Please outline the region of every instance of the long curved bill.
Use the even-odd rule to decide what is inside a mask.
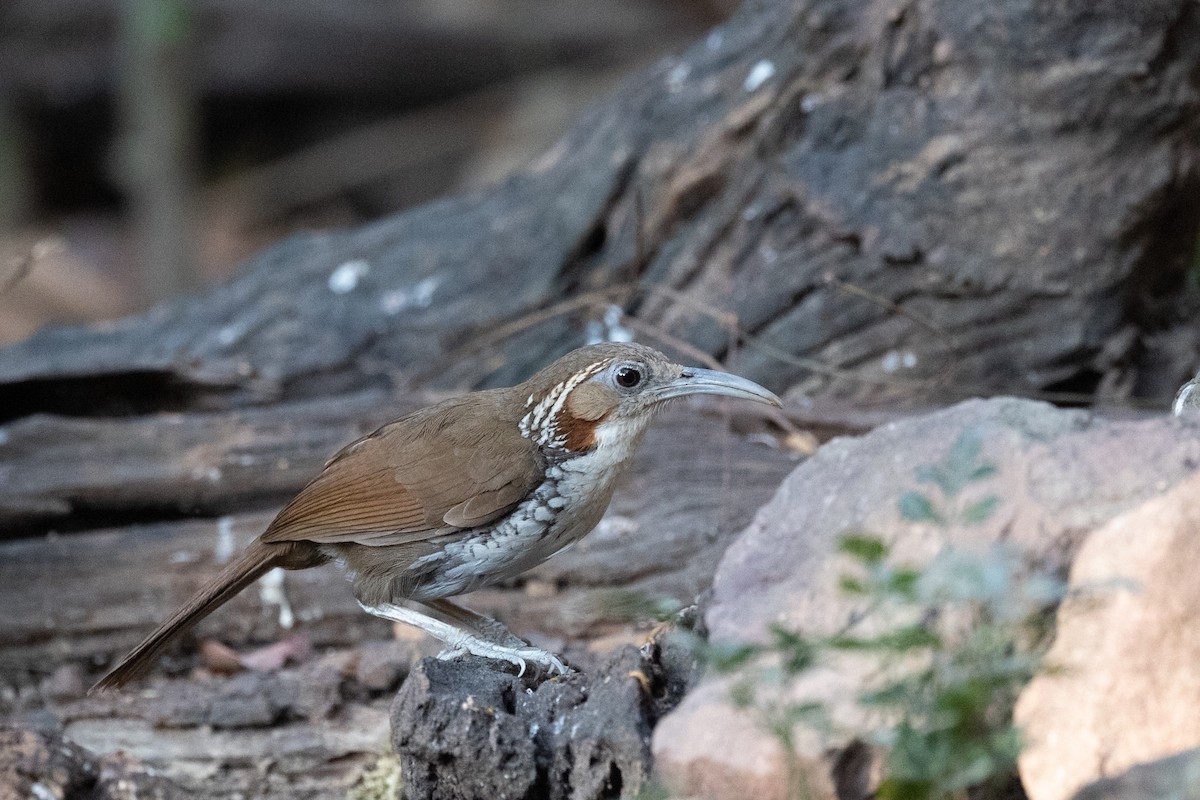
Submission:
[[[758,384],[731,374],[712,370],[688,367],[684,369],[682,375],[653,390],[652,394],[656,400],[664,400],[694,394],[708,394],[721,395],[763,403],[779,407],[781,403],[777,396]]]

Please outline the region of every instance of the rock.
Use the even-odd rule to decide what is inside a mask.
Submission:
[[[1113,778],[1104,778],[1088,785],[1075,794],[1071,800],[1182,800],[1200,797],[1200,749],[1193,749],[1173,756],[1133,767],[1121,775]]]
[[[861,609],[861,602],[845,596],[837,584],[846,567],[834,544],[840,534],[850,530],[875,532],[889,542],[896,561],[921,564],[948,545],[970,550],[1003,540],[1016,547],[1026,560],[1052,572],[1065,572],[1080,542],[1090,531],[1185,479],[1200,465],[1200,426],[1169,418],[1140,421],[1109,421],[1081,411],[1064,411],[1042,403],[1012,399],[965,402],[941,412],[884,426],[859,439],[835,439],[795,470],[726,553],[717,571],[705,618],[712,641],[719,643],[765,642],[771,624],[815,634],[834,632]],[[729,680],[710,675],[655,730],[653,745],[657,774],[672,791],[702,798],[741,798],[747,785],[758,798],[786,797],[790,792],[782,747],[751,715],[732,706]],[[846,734],[831,738],[799,730],[795,748],[814,797],[866,796],[878,759],[863,757],[852,732],[864,726],[855,699],[869,665],[849,663],[838,669],[810,669],[792,684],[790,700],[817,699],[829,709]],[[986,492],[1001,499],[989,519],[977,525],[941,527],[903,520],[897,502],[905,492],[930,486],[916,483],[916,467],[941,460],[964,431],[975,431],[982,441],[982,459],[996,467],[995,473],[966,492],[971,500]]]
[[[355,654],[347,650],[325,655],[298,667],[270,672],[244,671],[225,680],[207,682],[181,681],[164,684],[155,703],[149,710],[148,718],[160,727],[191,727],[207,725],[217,729],[238,729],[270,726],[285,719],[319,719],[327,717],[341,707],[343,684],[350,679]]]
[[[57,667],[45,681],[41,688],[44,695],[52,700],[61,701],[74,699],[84,696],[87,688],[82,667],[74,663],[68,663]]]
[[[360,646],[355,671],[355,675],[359,684],[367,690],[373,692],[385,692],[395,690],[407,675],[413,662],[416,648],[411,642],[388,641],[366,642]]]
[[[1031,744],[1020,759],[1021,777],[1031,800],[1066,800],[1084,785],[1137,765],[1200,746],[1200,679],[1195,665],[1200,662],[1200,630],[1195,623],[1196,608],[1200,608],[1200,535],[1200,479],[1200,474],[1114,519],[1087,537],[1071,568],[1070,583],[1073,593],[1059,610],[1055,640],[1046,658],[1055,671],[1036,678],[1022,694],[1015,713]],[[1192,757],[1193,783],[1200,788],[1200,761]],[[1170,797],[1198,796],[1196,791]]]
[[[192,796],[165,778],[147,769],[134,759],[118,755],[102,758],[58,735],[17,728],[0,728],[0,798],[56,798],[64,800],[167,800]]]
[[[659,660],[627,646],[596,671],[537,683],[530,674],[519,679],[496,664],[478,659],[448,662],[425,658],[400,690],[392,711],[393,746],[400,757],[406,793],[410,800],[561,798],[635,798],[648,782],[650,763],[650,731],[657,718],[674,700]]]

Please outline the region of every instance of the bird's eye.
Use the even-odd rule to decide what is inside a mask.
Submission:
[[[623,388],[630,389],[634,388],[641,384],[644,378],[642,370],[637,367],[629,365],[625,365],[618,368],[615,373],[615,380],[618,385]]]

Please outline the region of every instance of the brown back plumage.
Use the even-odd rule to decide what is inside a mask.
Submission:
[[[308,541],[320,544],[351,543],[373,546],[407,544],[457,529],[484,525],[510,511],[542,481],[545,465],[534,444],[518,433],[510,388],[477,393],[431,406],[388,425],[346,447],[329,461],[323,471],[280,512],[261,538],[265,542]]]

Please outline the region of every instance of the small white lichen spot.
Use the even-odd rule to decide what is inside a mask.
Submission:
[[[623,308],[611,303],[606,309],[604,315],[604,323],[606,330],[605,339],[610,342],[632,342],[634,337],[633,331],[621,324],[624,316]]]
[[[679,92],[682,88],[690,72],[690,65],[684,62],[681,62],[673,67],[668,73],[666,81],[668,90],[673,93]]]
[[[761,60],[755,64],[745,79],[744,86],[745,91],[750,92],[756,91],[759,88],[767,81],[775,75],[776,69],[772,62],[765,60]]]
[[[370,271],[370,264],[361,258],[343,263],[331,272],[328,281],[329,290],[336,294],[345,294],[355,289],[361,278],[365,277]]]
[[[244,326],[240,325],[229,325],[220,329],[217,334],[217,338],[219,345],[227,347],[236,343],[243,333]]]
[[[723,31],[719,29],[715,29],[709,34],[706,40],[706,46],[708,50],[713,51],[719,50],[723,43]]]
[[[395,289],[386,293],[381,297],[380,304],[382,310],[389,315],[395,315],[402,311],[413,308],[428,308],[432,303],[434,294],[441,281],[440,277],[433,276],[422,280],[409,289]]]
[[[431,305],[435,291],[441,282],[441,278],[435,276],[424,279],[414,287],[412,295],[412,303],[415,308],[426,308]]]
[[[395,315],[408,306],[409,301],[408,297],[408,293],[402,290],[394,290],[386,293],[381,297],[380,306],[384,313],[391,315]]]
[[[882,367],[885,372],[896,372],[902,368],[909,369],[915,367],[918,361],[916,354],[911,351],[904,351],[902,352],[893,350],[888,352],[883,356],[882,363]]]
[[[228,562],[235,552],[235,543],[233,533],[233,517],[224,516],[217,519],[217,542],[214,552],[214,559],[217,564],[222,565]]]
[[[806,94],[801,101],[801,109],[806,113],[810,113],[820,105],[820,97],[815,94]]]
[[[587,345],[593,345],[601,343],[605,341],[605,327],[601,321],[597,320],[590,320],[585,324],[584,335],[584,343]]]
[[[285,629],[290,629],[295,624],[295,617],[285,591],[285,572],[281,567],[276,567],[265,574],[259,581],[260,598],[264,605],[279,605],[279,625]]]

